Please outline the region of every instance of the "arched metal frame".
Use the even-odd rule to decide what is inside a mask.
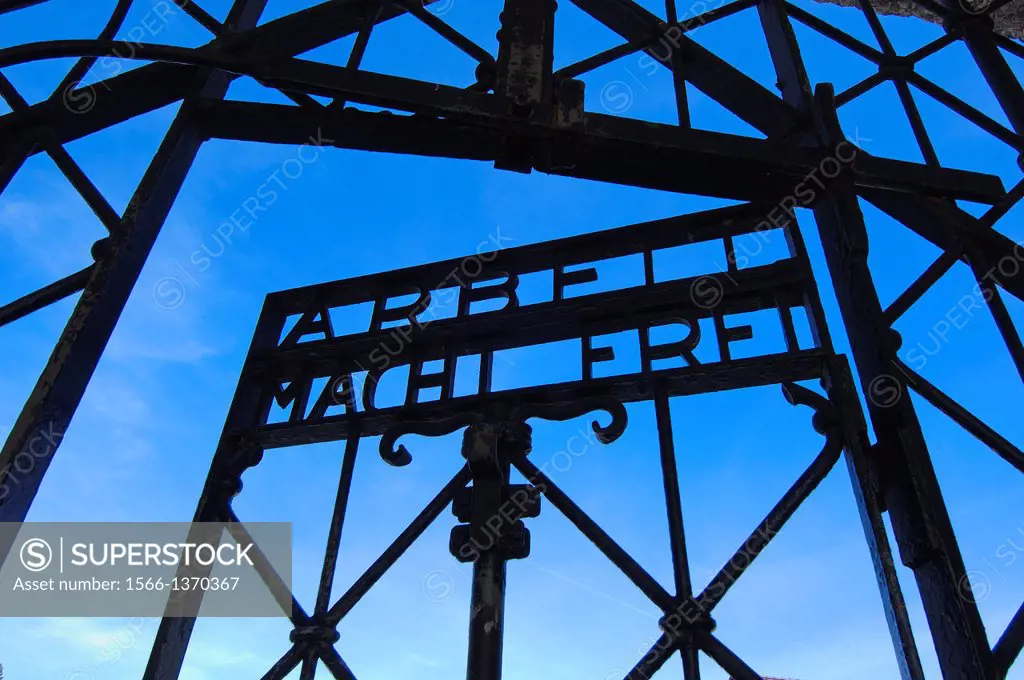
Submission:
[[[869,418],[877,440],[853,465],[869,540],[880,573],[891,574],[891,561],[879,538],[881,512],[890,517],[901,560],[915,575],[944,678],[1002,679],[1024,646],[1024,607],[991,647],[969,591],[965,569],[908,388],[916,391],[1022,472],[1024,453],[900,361],[893,323],[959,260],[970,266],[1018,371],[1024,378],[1024,349],[1001,296],[1007,293],[1024,300],[1024,278],[1019,275],[1018,245],[992,228],[1024,195],[1024,181],[1007,191],[997,177],[941,167],[910,90],[917,89],[1020,153],[1024,150],[1024,90],[1005,59],[1007,53],[1024,59],[1024,46],[993,31],[990,13],[1008,1],[996,0],[983,9],[949,0],[916,0],[945,21],[947,34],[907,56],[897,54],[869,2],[860,3],[880,51],[783,0],[736,0],[681,22],[671,0],[667,0],[665,22],[630,0],[570,0],[624,39],[625,44],[553,72],[554,3],[549,0],[505,0],[498,55],[492,56],[414,0],[334,0],[258,25],[267,0],[236,0],[223,24],[189,1],[177,4],[215,37],[207,46],[189,49],[114,41],[132,2],[121,0],[96,41],[53,41],[0,50],[0,67],[58,57],[82,57],[50,98],[30,106],[1,74],[0,92],[13,110],[0,118],[0,187],[4,189],[27,158],[48,153],[110,233],[93,247],[93,265],[0,308],[0,326],[76,293],[82,293],[61,338],[0,454],[0,470],[6,477],[32,441],[66,429],[174,200],[204,140],[214,138],[300,144],[319,129],[336,147],[490,161],[502,169],[543,172],[685,193],[783,205],[845,143],[835,111],[880,83],[893,81],[925,161],[924,165],[874,157],[859,149],[855,161],[819,186],[807,204],[813,211],[863,390],[868,398]],[[64,149],[64,144],[177,101],[183,104],[123,215],[118,215]],[[475,84],[463,89],[364,71],[358,67],[374,26],[408,12],[480,63]],[[679,124],[654,124],[584,111],[581,74],[640,50],[674,73]],[[867,265],[868,240],[858,199],[865,199],[941,249],[942,255],[892,305],[883,310]],[[686,36],[687,31],[745,9],[756,9],[778,78],[780,95],[768,90]],[[1010,123],[1009,129],[915,72],[917,62],[956,41],[963,40]],[[791,22],[795,20],[878,65],[878,73],[836,96],[827,85],[812,93]],[[768,137],[762,140],[691,128],[684,83],[695,87]],[[0,521],[23,520],[60,439],[0,499]],[[898,591],[885,582],[887,611],[904,678],[922,677]],[[227,86],[241,74],[285,93],[296,106],[224,101]],[[156,61],[90,86],[79,83],[103,54]],[[347,67],[298,60],[296,56],[347,35],[357,36]],[[956,206],[957,198],[992,206],[978,219]],[[0,0],[1,15],[47,0]],[[345,108],[347,101],[411,113],[407,116]],[[322,106],[313,94],[333,100]]]

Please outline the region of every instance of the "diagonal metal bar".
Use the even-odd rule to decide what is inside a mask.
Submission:
[[[900,77],[894,77],[893,82],[902,106],[911,126],[920,150],[927,164],[938,167],[940,164],[917,105],[904,78]],[[884,54],[886,60],[893,61],[897,59],[897,54],[873,6],[869,0],[859,0],[860,8]]]
[[[1020,200],[1024,199],[1024,178],[1010,190],[1005,197],[994,205],[983,215],[978,220],[978,225],[991,228],[1015,206]]]
[[[303,659],[303,655],[297,645],[293,645],[274,665],[265,675],[263,675],[261,680],[283,680]]]
[[[75,63],[52,94],[51,99],[62,98],[69,89],[77,86],[81,79],[85,76],[95,63],[96,59],[91,57],[86,57]],[[119,0],[107,23],[101,31],[97,39],[101,40],[112,39],[120,29],[132,5],[135,0]]]
[[[899,370],[907,376],[909,385],[929,402],[990,448],[1019,471],[1024,472],[1024,453],[948,395],[900,361],[898,365]]]
[[[992,229],[981,225],[977,219],[949,202],[920,196],[900,195],[884,190],[861,188],[858,192],[871,203],[889,215],[943,250],[958,252],[960,259],[970,266],[978,268],[1000,285],[1019,299],[1024,300],[1024,276],[1020,275],[1019,268],[1009,274],[1004,274],[999,266],[1020,261],[1020,245]]]
[[[289,618],[295,627],[310,625],[311,619],[297,600],[289,587],[251,536],[232,509],[228,510],[228,530],[238,543],[252,545],[251,552],[254,568]]]
[[[940,163],[936,152],[916,103],[905,80],[898,78],[893,81],[902,106],[909,121],[919,148],[926,163],[931,166],[938,167]]]
[[[172,125],[129,203],[124,228],[111,237],[110,252],[92,271],[90,280],[65,329],[50,360],[0,452],[0,471],[8,470],[16,456],[41,432],[65,431],[89,381],[166,216],[203,141],[191,119],[191,107],[187,101]],[[57,448],[55,444],[49,456],[38,458],[36,467],[0,502],[0,521],[22,521]],[[192,92],[208,97],[222,98],[230,79],[223,74],[214,72],[192,82]],[[244,26],[255,25],[267,0],[237,0],[230,17]]]
[[[713,635],[701,632],[697,634],[699,647],[724,670],[728,673],[733,680],[761,680],[762,676],[749,667],[742,659]]]
[[[482,64],[494,64],[495,58],[488,51],[471,40],[434,14],[425,9],[421,0],[397,0],[399,5],[454,46]]]
[[[1019,334],[998,288],[992,280],[985,276],[979,268],[972,267],[975,278],[987,306],[1021,379],[1024,380],[1024,348]]]
[[[332,625],[337,624],[359,601],[368,591],[444,510],[452,501],[459,489],[463,488],[469,483],[471,476],[468,467],[463,467],[411,523],[362,575],[356,581],[328,611],[325,620]]]
[[[1020,58],[1024,60],[1024,45],[1018,42],[1000,34],[995,34],[993,37],[997,44],[1002,48]]]
[[[635,53],[648,47],[650,42],[643,44],[629,42],[613,47],[574,63],[561,68],[554,72],[555,76],[569,79],[578,77],[615,61],[621,58]]]
[[[575,78],[579,76],[608,64],[618,59],[651,47],[658,41],[653,37],[643,42],[627,42],[599,53],[575,63],[564,67],[556,71],[555,75],[567,78]],[[684,33],[710,24],[718,20],[731,16],[756,4],[757,0],[733,0],[733,1],[684,20],[670,23],[669,28],[675,27]]]
[[[784,3],[788,15],[822,35],[853,52],[876,64],[880,64],[884,59],[884,55],[874,48],[812,14],[789,2]]]
[[[6,146],[0,146],[0,194],[4,191],[23,164],[31,155],[37,152],[38,142],[32,135],[26,134]]]
[[[884,29],[870,0],[858,0],[858,5],[866,19],[868,23],[873,35],[881,48],[885,58],[891,58],[896,55],[892,43]]]
[[[895,386],[898,396],[895,403],[868,398],[868,407],[880,450],[885,456],[881,488],[903,563],[912,568],[933,638],[945,641],[936,648],[943,673],[964,678],[984,679],[990,653],[976,604],[962,596],[966,570],[914,406],[899,375],[891,375],[897,347],[890,327],[886,322],[868,264],[869,243],[864,218],[852,179],[845,173],[840,173],[814,211],[826,259],[859,374],[859,381],[865,394],[877,394],[879,384]],[[837,144],[843,137],[832,99],[831,86],[821,85],[816,92],[817,124],[820,137],[828,144]],[[891,197],[895,204],[922,220],[914,194]],[[896,640],[903,631],[889,624],[898,656],[908,648]],[[910,667],[901,660],[901,669]]]
[[[195,0],[173,0],[176,4],[217,38],[224,39],[232,36],[233,31],[220,22],[196,4]],[[321,105],[314,98],[302,93],[296,93],[286,90],[280,90],[284,95],[301,106],[307,106],[316,107]],[[259,79],[254,79],[263,86],[267,85]]]
[[[914,72],[907,72],[907,80],[923,92],[953,111],[1006,144],[1019,151],[1024,150],[1024,139],[1021,135],[1010,130],[983,113],[929,80]]]
[[[333,647],[322,647],[317,649],[317,653],[336,680],[356,680],[355,676]]]
[[[1019,134],[1024,134],[1024,88],[994,39],[994,33],[990,19],[976,16],[964,16],[959,18],[954,25],[962,32],[964,41],[990,89],[1013,128]],[[956,10],[962,9],[962,4],[953,4]],[[954,0],[940,0],[945,4],[951,4]],[[986,11],[992,11],[992,7],[987,7]]]
[[[999,677],[1005,677],[1014,661],[1018,658],[1024,646],[1024,602],[1022,604],[993,648],[993,664]]]
[[[511,463],[572,523],[655,604],[665,612],[673,607],[673,599],[669,593],[595,522],[525,456],[514,456]]]
[[[196,0],[173,0],[173,2],[192,18],[217,38],[224,35],[224,26],[216,19],[205,10],[197,4]]]
[[[0,0],[0,15],[52,1],[50,0]]]
[[[677,643],[668,633],[663,633],[651,648],[625,676],[623,680],[649,680],[668,660],[677,648]]]
[[[740,118],[769,137],[786,135],[797,126],[796,112],[768,90],[691,39],[681,35],[665,39],[669,50],[682,50],[685,57],[687,81]],[[572,0],[573,3],[628,41],[650,44],[663,37],[665,25],[659,18],[630,0]],[[655,48],[646,48],[646,52],[669,68],[672,60],[667,60]]]
[[[84,289],[91,276],[94,265],[89,265],[81,270],[24,296],[0,308],[0,327],[8,324],[46,307]]]
[[[740,576],[748,569],[800,506],[835,466],[842,452],[842,442],[838,436],[828,436],[825,445],[808,468],[804,471],[726,564],[711,580],[696,600],[703,611],[712,611]]]
[[[960,255],[953,251],[947,251],[941,255],[891,304],[883,312],[886,320],[891,326],[914,304],[948,271],[960,260]]]
[[[951,33],[947,33],[942,36],[932,41],[912,52],[905,57],[908,61],[915,64],[920,61],[934,54],[957,41],[957,37]]]
[[[364,16],[345,66],[346,70],[350,72],[358,69],[364,57],[373,29],[377,22],[384,4],[376,4],[366,8]],[[335,97],[328,106],[332,108],[343,108],[347,101],[342,97]]]
[[[836,95],[835,100],[837,108],[841,107],[860,97],[879,85],[889,80],[888,77],[879,72],[868,77],[856,84]]]
[[[99,190],[85,174],[63,146],[58,143],[46,130],[40,136],[40,142],[63,175],[65,176],[104,226],[109,234],[119,230],[121,223],[121,217],[115,211]],[[27,102],[4,75],[0,73],[0,94],[8,103],[14,111],[21,111],[28,108]]]

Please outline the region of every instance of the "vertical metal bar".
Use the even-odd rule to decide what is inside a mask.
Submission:
[[[555,3],[551,0],[505,0],[501,16],[495,94],[508,100],[513,114],[526,118],[530,116],[542,105],[550,102],[553,85],[552,74],[553,66],[554,19]]]
[[[525,455],[530,449],[530,431],[527,425],[520,423],[489,423],[469,426],[464,435],[462,450],[472,476],[470,519],[470,546],[475,554],[472,585],[467,668],[467,680],[500,680],[502,672],[502,658],[506,568],[509,553],[507,547],[508,530],[495,529],[493,522],[498,521],[508,524],[501,512],[507,493],[512,457]]]
[[[879,360],[878,346],[865,347],[865,343],[876,344],[889,333],[877,297],[866,262],[866,234],[853,186],[848,177],[842,174],[837,185],[813,207],[827,261],[862,380],[868,375],[861,363],[862,355]],[[881,509],[875,499],[875,481],[866,452],[858,450],[857,442],[862,432],[846,423],[847,459],[864,530],[878,577],[893,643],[904,680],[921,680],[923,676],[912,631],[909,624],[881,518]],[[795,36],[781,0],[762,0],[758,7],[784,99],[812,121],[820,107],[812,93]],[[832,120],[831,138],[822,131],[807,130],[799,137],[806,142],[814,141],[833,148],[842,138],[834,112],[834,102],[829,101]],[[817,338],[832,347],[816,287],[811,297],[811,324]],[[863,243],[863,259],[851,262],[850,241]],[[806,253],[798,234],[788,235],[792,245]],[[846,399],[845,410],[850,413],[856,403]],[[908,397],[904,401],[916,423]],[[965,680],[973,675],[949,675]],[[924,448],[923,435],[919,434],[920,448]],[[937,641],[942,638],[933,628],[933,635]],[[944,593],[956,597],[956,590]],[[868,295],[877,309],[872,310]],[[953,627],[963,625],[953,621]]]
[[[869,546],[873,565],[891,638],[896,653],[901,679],[906,680],[924,680],[925,677],[914,635],[883,518],[882,491],[880,487],[878,451],[870,446],[861,407],[845,357],[835,357],[830,361],[827,389],[831,403],[835,405],[844,434],[846,460],[856,502],[866,540]]]
[[[551,115],[554,83],[553,68],[555,0],[505,0],[500,16],[501,26],[498,33],[499,45],[494,86],[494,92],[509,115],[524,120],[538,120]],[[532,142],[509,135],[503,141],[503,149],[495,163],[496,168],[529,173],[533,166]]]
[[[805,288],[804,303],[804,308],[812,338],[815,347],[834,353],[834,347],[830,331],[827,324],[818,286],[815,279],[805,241],[795,214],[791,214],[791,218],[784,231],[790,255],[798,260],[808,283]]]
[[[0,473],[6,477],[0,484],[0,522],[23,521],[82,397],[166,217],[204,140],[192,118],[190,100],[186,100],[129,203],[121,232],[111,236],[108,252],[101,256],[45,368],[0,452]],[[228,18],[237,29],[255,27],[268,0],[235,0]],[[196,86],[196,95],[209,98],[223,98],[232,77],[224,72],[206,72]],[[10,471],[17,457],[39,441],[47,441],[46,454],[34,457],[32,467],[11,483]],[[0,559],[6,559],[10,545],[0,545]]]
[[[823,247],[868,405],[884,466],[884,494],[903,562],[914,571],[944,678],[962,680],[984,680],[989,678],[990,651],[977,607],[971,599],[966,572],[917,416],[895,362],[897,346],[882,309],[867,263],[868,249],[867,234],[852,178],[844,171],[827,188],[814,207]],[[830,86],[820,86],[817,97],[822,141],[834,149],[842,140]]]
[[[676,598],[681,601],[691,598],[693,594],[685,537],[677,463],[675,451],[669,399],[667,392],[662,385],[656,385],[655,390],[655,409],[668,521]],[[680,647],[685,680],[699,680],[700,674],[697,648],[691,641]]]
[[[503,626],[506,574],[506,561],[498,548],[482,552],[473,567],[467,680],[500,680],[502,667]]]
[[[309,647],[305,650],[302,663],[299,680],[314,680],[317,665],[318,657],[313,647]]]
[[[759,16],[777,76],[777,86],[781,93],[784,101],[793,106],[804,116],[808,116],[811,110],[812,95],[808,78],[793,28],[787,15],[784,0],[759,0],[757,7]]]
[[[337,564],[342,532],[346,514],[360,438],[360,429],[357,421],[353,421],[347,436],[339,483],[327,543],[323,568],[314,611],[314,617],[319,618],[325,616],[330,606],[330,597]]]
[[[229,497],[241,487],[237,476],[241,474],[231,462],[238,451],[240,443],[230,432],[252,427],[265,417],[267,405],[259,385],[243,366],[242,376],[237,387],[213,461],[194,518],[193,522],[230,521]],[[143,678],[147,680],[177,680],[180,673],[196,618],[187,617],[165,618],[160,623]],[[285,316],[265,305],[261,313],[249,354],[276,345],[285,321]],[[203,591],[189,591],[192,598],[197,594],[196,607]]]

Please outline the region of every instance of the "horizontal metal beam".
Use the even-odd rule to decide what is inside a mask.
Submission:
[[[204,102],[200,118],[207,136],[215,138],[297,144],[308,143],[310,134],[320,129],[335,147],[485,160],[495,160],[503,138],[513,134],[550,140],[549,151],[534,159],[534,169],[548,173],[677,192],[745,200],[778,200],[801,189],[814,195],[821,180],[822,151],[789,143],[662,125],[598,114],[586,114],[582,129],[569,129],[501,117],[494,95],[433,85],[430,92],[415,89],[415,102],[406,106],[435,113],[437,117],[398,115],[351,110],[314,110],[280,105],[242,102]],[[953,195],[968,200],[994,202],[1006,194],[998,177],[959,170],[929,168],[923,165],[873,157],[858,150],[853,164],[858,183],[868,187],[886,186],[893,190],[913,189],[939,196]],[[341,68],[321,64],[307,70],[305,61],[288,76],[307,82],[318,77],[322,93],[335,93],[353,101],[364,99],[367,104],[393,100],[407,80],[368,72],[351,79]]]
[[[615,258],[687,244],[699,243],[764,230],[766,216],[773,206],[769,204],[747,203],[639,223],[562,239],[497,250],[480,259],[480,272],[465,282],[493,280],[513,273],[521,275],[552,269],[557,266],[568,266]],[[302,313],[314,305],[322,305],[329,308],[357,304],[385,296],[404,294],[413,288],[433,289],[437,284],[449,285],[451,272],[461,267],[473,254],[432,263],[274,292],[267,295],[267,305],[271,313],[281,318]]]
[[[441,421],[457,418],[465,413],[464,403],[471,401],[476,409],[487,399],[490,403],[506,402],[510,404],[555,404],[580,401],[599,395],[627,403],[650,399],[650,381],[653,374],[641,373],[559,385],[547,385],[467,397],[361,412],[354,416],[338,415],[301,423],[274,423],[246,430],[253,446],[265,449],[341,440],[346,439],[353,426],[358,427],[362,437],[382,434],[390,428],[403,423]],[[816,350],[730,361],[726,363],[706,364],[658,371],[654,373],[669,396],[682,396],[819,378],[826,374],[827,353]]]
[[[430,360],[496,351],[578,338],[586,329],[599,327],[602,334],[641,328],[647,321],[683,318],[691,322],[713,316],[802,306],[807,285],[811,285],[798,262],[789,259],[763,266],[747,268],[729,273],[717,273],[512,308],[497,314],[476,314],[432,321],[429,325],[414,331],[415,343],[406,343],[388,358],[388,367],[406,364],[413,360]],[[388,341],[394,342],[396,328],[385,328],[354,335],[300,343],[289,347],[262,351],[254,354],[246,371],[252,370],[261,379],[275,379],[281,382],[336,374],[340,371],[357,371],[375,365],[373,358]],[[692,292],[701,285],[716,291],[716,305],[711,308]],[[457,270],[457,265],[432,281],[438,286],[448,274]]]

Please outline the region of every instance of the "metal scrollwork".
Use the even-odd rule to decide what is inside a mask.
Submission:
[[[606,397],[598,397],[568,402],[525,404],[513,410],[513,420],[524,420],[534,417],[557,421],[564,421],[581,416],[593,411],[605,411],[612,417],[609,425],[601,426],[596,419],[591,424],[597,438],[603,444],[612,443],[624,433],[628,423],[627,412],[622,402]]]
[[[401,467],[408,465],[412,460],[411,454],[405,445],[396,443],[400,437],[409,434],[417,434],[425,436],[441,436],[450,434],[464,427],[483,421],[482,414],[469,412],[442,419],[406,423],[400,424],[390,428],[382,435],[379,446],[379,451],[383,460],[392,466]]]

